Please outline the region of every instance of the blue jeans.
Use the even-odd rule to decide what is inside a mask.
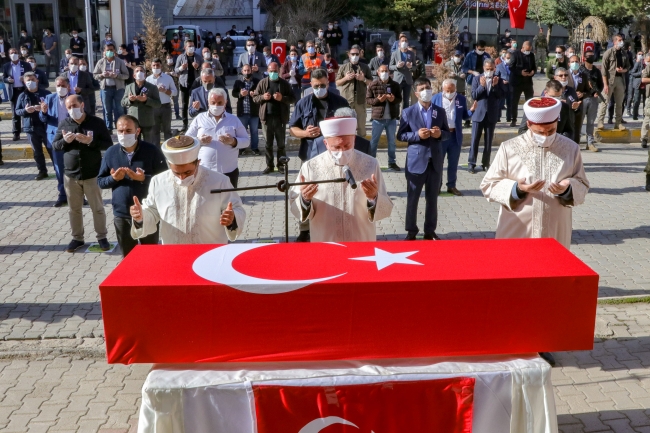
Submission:
[[[123,114],[121,103],[122,98],[124,94],[124,89],[107,88],[100,91],[100,94],[103,106],[104,114],[104,118],[106,125],[109,130],[113,129],[114,122]]]
[[[254,117],[249,114],[244,114],[246,115],[238,116],[238,118],[250,134],[251,138],[250,142],[252,150],[258,150],[259,134],[258,135],[259,123],[259,117],[256,116]]]
[[[448,159],[447,176],[447,188],[452,188],[456,187],[458,165],[461,152],[461,143],[458,143],[455,131],[454,133],[451,133],[451,139],[441,142],[443,162],[446,154]]]
[[[372,127],[370,147],[371,156],[376,157],[379,140],[381,135],[384,130],[386,131],[388,146],[388,163],[391,164],[396,162],[396,135],[397,119],[384,119],[378,120],[372,119]]]

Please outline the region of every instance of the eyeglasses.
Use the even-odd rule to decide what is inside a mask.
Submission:
[[[558,77],[568,77],[568,74],[557,74],[559,75],[555,75]]]
[[[325,84],[322,84],[318,85],[312,86],[313,89],[323,89],[327,88],[327,85]]]

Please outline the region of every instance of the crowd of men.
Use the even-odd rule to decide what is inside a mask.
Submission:
[[[577,150],[586,125],[585,148],[598,152],[594,130],[604,127],[606,116],[616,129],[624,129],[623,111],[637,119],[644,84],[650,83],[650,55],[632,54],[622,35],[614,35],[611,47],[602,54],[602,69],[593,65],[600,54],[588,49],[580,57],[572,47],[556,46],[554,57],[547,62],[542,31],[532,42],[513,39],[508,31],[500,40],[499,56],[492,59],[483,40],[475,43],[465,27],[452,58],[442,60],[448,72],[435,95],[423,63],[433,60],[435,35],[429,25],[420,33],[421,58],[405,33],[390,47],[378,42],[369,56],[364,52],[366,36],[361,25],[350,33],[348,50],[341,51],[342,35],[335,20],[317,31],[317,37],[288,46],[286,59],[280,63],[261,33],[247,28],[246,52],[233,58],[235,27],[224,35],[210,33],[201,48],[180,29],[170,40],[161,35],[167,55],[145,61],[146,47],[134,36],[132,44],[117,46],[108,32],[102,44],[102,55],[91,72],[78,52],[81,41],[75,40],[60,65],[60,75],[55,79],[56,93],[51,94],[34,64],[11,47],[8,62],[3,65],[4,80],[11,90],[14,140],[24,132],[33,148],[39,180],[47,177],[43,146],[49,152],[59,182],[56,208],[68,204],[73,239],[67,249],[70,253],[85,244],[81,207],[85,198],[90,206],[100,248],[109,249],[101,189],[111,189],[116,234],[124,256],[138,243],[158,243],[160,234],[165,242],[203,242],[232,239],[243,229],[245,216],[238,194],[211,199],[211,214],[196,208],[199,204],[183,188],[201,195],[209,180],[236,188],[239,182],[238,158],[244,154],[259,155],[259,128],[265,139],[266,175],[287,170],[284,162],[287,134],[300,139],[299,157],[303,164],[297,180],[346,175],[344,168],[360,179],[362,188],[350,192],[350,205],[330,186],[308,185],[293,191],[292,210],[300,222],[299,240],[364,240],[374,238],[374,223],[390,214],[391,206],[376,159],[380,137],[386,133],[389,170],[402,171],[396,160],[396,139],[408,143],[405,173],[407,187],[406,239],[415,240],[418,233],[417,214],[420,193],[425,189],[424,239],[437,239],[437,198],[444,184],[443,163],[447,158],[446,192],[460,196],[456,183],[464,129],[471,125],[471,144],[468,159],[469,173],[487,172],[482,188],[485,196],[508,207],[533,206],[529,194],[555,197],[563,207],[581,203],[588,187]],[[519,130],[522,148],[536,143],[542,149],[560,145],[570,150],[574,171],[566,171],[567,179],[546,172],[548,182],[539,184],[540,176],[513,184],[501,182],[502,169],[491,171],[491,150],[496,124],[503,121]],[[365,215],[363,223],[350,220],[339,232],[332,226],[337,209],[349,213],[358,206],[353,215]],[[206,232],[205,238],[196,237],[202,220],[217,215],[226,232]],[[541,95],[534,95],[533,78],[540,73],[549,78]],[[172,111],[183,124],[180,137],[172,138]],[[643,117],[642,144],[646,148],[650,115]],[[99,89],[104,118],[96,117],[95,91]],[[566,220],[554,236],[566,244]],[[330,203],[334,213],[318,209],[317,201]],[[524,117],[517,120],[521,95],[525,101]],[[227,89],[224,76],[236,74],[234,85]],[[545,122],[528,117],[542,112],[549,118]],[[502,164],[514,156],[505,153],[495,160]],[[482,136],[485,145],[479,162],[479,149]],[[508,233],[500,219],[499,231]],[[110,137],[115,129],[118,145]],[[372,130],[365,129],[369,115]]]

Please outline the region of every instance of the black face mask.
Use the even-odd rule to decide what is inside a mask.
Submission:
[[[243,74],[244,78],[249,79],[253,76],[252,75],[251,73],[245,73],[247,74]]]
[[[594,60],[594,57],[593,56],[589,56],[585,58],[585,62],[591,64],[593,64]]]

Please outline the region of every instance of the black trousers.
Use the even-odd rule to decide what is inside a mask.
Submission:
[[[143,245],[154,245],[158,244],[159,238],[159,230],[152,234],[138,240],[133,239],[130,233],[131,230],[132,218],[125,218],[114,216],[114,224],[117,240],[123,255],[121,256],[126,257],[138,244],[138,242]]]
[[[274,156],[273,151],[274,139],[277,143],[277,166],[280,167],[279,158],[287,155],[286,154],[285,146],[286,140],[286,124],[282,122],[278,115],[270,116],[267,114],[266,120],[262,122],[262,127],[263,133],[266,143],[266,163],[267,167],[274,168]]]
[[[182,108],[181,109],[181,115],[184,127],[187,127],[188,123],[188,107],[190,95],[190,88],[179,85],[181,96],[180,94]]]
[[[234,188],[237,188],[238,182],[239,173],[239,169],[238,168],[233,171],[228,173],[222,173],[229,178],[231,183]]]
[[[423,186],[425,190],[425,211],[424,234],[428,235],[434,233],[437,227],[437,201],[442,179],[442,170],[436,170],[430,158],[426,170],[420,174],[412,173],[408,171],[408,162],[405,172],[407,183],[407,202],[405,224],[405,228],[408,233],[414,235],[418,233],[417,218],[418,205]]]
[[[514,86],[514,89],[511,98],[510,107],[510,120],[516,122],[517,120],[518,110],[520,97],[523,92],[525,100],[531,99],[534,95],[533,86],[531,82],[530,84],[523,84]]]
[[[641,89],[632,87],[630,84],[628,91],[627,108],[628,111],[632,111],[632,115],[634,118],[638,118],[639,111],[639,107],[641,102]]]
[[[18,97],[23,93],[25,87],[13,88],[13,93],[11,99],[12,121],[12,132],[15,134],[20,134],[21,130],[21,117],[15,114],[15,109]]]
[[[479,122],[473,121],[472,124],[471,143],[468,161],[468,165],[471,167],[475,167],[477,162],[477,156],[481,137],[484,131],[485,132],[484,147],[482,158],[482,165],[486,167],[490,165],[491,150],[495,127],[495,123],[492,123],[485,120]]]

